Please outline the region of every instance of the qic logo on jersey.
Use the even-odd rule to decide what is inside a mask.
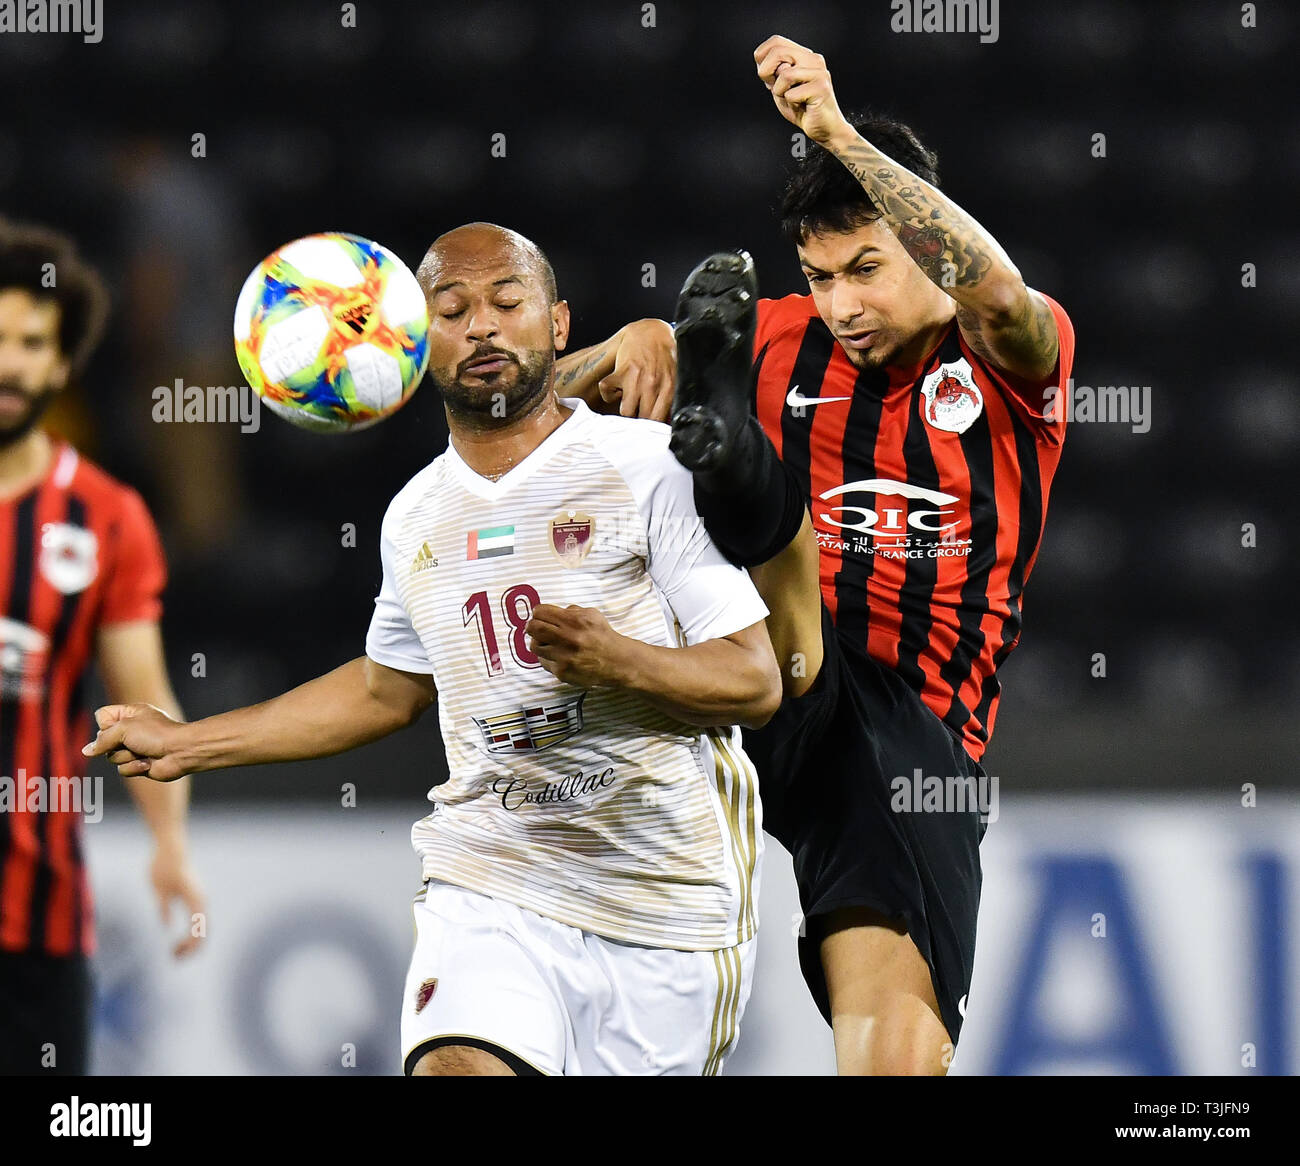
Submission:
[[[42,574],[49,583],[63,594],[73,594],[84,590],[95,579],[98,568],[97,560],[98,540],[94,532],[71,524],[50,522],[42,526],[39,566]]]
[[[0,616],[0,696],[6,699],[19,700],[39,699],[44,696],[44,676],[49,640],[42,632],[24,623]]]
[[[894,558],[923,558],[962,557],[970,553],[971,540],[957,538],[956,533],[961,521],[952,505],[961,501],[957,496],[891,479],[883,478],[851,482],[824,492],[818,497],[824,501],[844,495],[859,493],[873,495],[874,506],[836,505],[817,513],[818,520],[847,532],[838,538],[818,530],[818,541],[824,549],[845,550]]]
[[[925,377],[922,385],[924,418],[934,428],[959,434],[964,433],[979,416],[983,409],[983,397],[975,382],[970,364],[963,358],[955,362],[943,363]]]

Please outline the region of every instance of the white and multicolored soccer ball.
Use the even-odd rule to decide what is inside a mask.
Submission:
[[[234,330],[237,358],[248,382],[272,411],[297,425],[318,432],[356,431],[387,417],[404,404],[422,379],[428,360],[428,312],[424,295],[410,269],[392,252],[378,243],[350,234],[331,232],[304,237],[282,246],[257,265],[244,284],[236,304]]]

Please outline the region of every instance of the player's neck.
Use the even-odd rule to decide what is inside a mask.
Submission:
[[[450,439],[457,453],[470,469],[481,476],[496,481],[529,455],[570,416],[574,410],[561,406],[553,390],[548,389],[533,408],[519,417],[503,422],[499,427],[483,428],[467,426],[448,413]]]
[[[911,370],[923,362],[934,350],[950,326],[955,315],[955,309],[949,300],[901,347],[890,362],[890,366],[902,370]]]
[[[53,457],[54,445],[47,433],[38,427],[11,444],[0,446],[0,498],[8,498],[23,493],[43,479],[48,470]]]

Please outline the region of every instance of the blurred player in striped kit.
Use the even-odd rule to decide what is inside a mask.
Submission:
[[[185,725],[144,706],[101,708],[94,753],[107,755],[123,772],[168,781],[181,773],[333,754],[402,728],[437,701],[451,777],[430,792],[434,811],[412,830],[426,882],[415,903],[417,936],[401,1010],[402,1068],[416,1075],[715,1074],[735,1042],[753,971],[762,822],[753,769],[740,747],[738,725],[761,726],[780,703],[780,677],[763,622],[768,612],[748,578],[715,549],[693,509],[691,476],[671,457],[667,425],[598,415],[555,394],[556,353],[567,343],[569,317],[548,262],[533,243],[500,227],[474,223],[438,238],[418,272],[431,309],[430,372],[444,396],[450,446],[395,496],[381,527],[382,582],[363,657],[266,703]],[[612,342],[574,357],[594,376],[621,364]]]
[[[93,904],[82,853],[81,828],[88,787],[77,746],[88,730],[85,690],[92,661],[97,665],[111,699],[178,708],[166,672],[159,626],[165,567],[158,536],[141,497],[42,428],[42,415],[73,374],[81,370],[99,339],[107,298],[97,275],[77,257],[69,240],[51,231],[0,224],[0,783],[0,1074],[83,1074],[87,1071],[91,993],[89,960],[95,949]],[[202,896],[189,865],[185,826],[189,783],[183,780],[165,788],[132,781],[129,788],[155,839],[151,878],[165,918],[172,900],[179,896],[190,914],[204,910]],[[177,956],[195,949],[200,939],[193,934],[177,943]]]

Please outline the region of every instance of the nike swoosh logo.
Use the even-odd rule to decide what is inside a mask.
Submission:
[[[793,385],[786,397],[786,404],[792,408],[803,406],[814,406],[824,403],[848,401],[852,399],[852,396],[829,397],[805,397],[800,394],[798,385]]]

